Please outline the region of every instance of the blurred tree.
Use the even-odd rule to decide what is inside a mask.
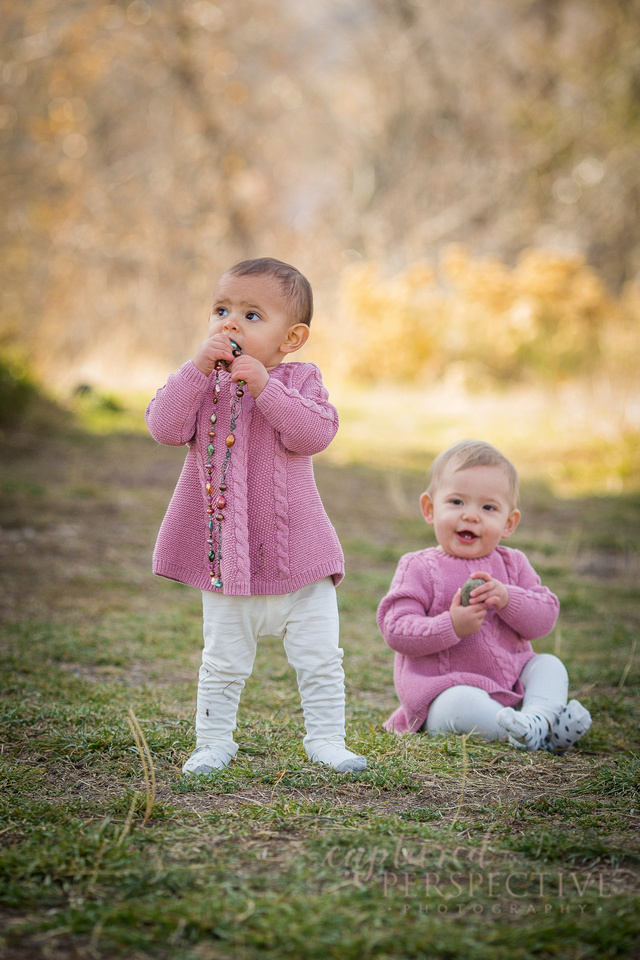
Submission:
[[[638,174],[640,122],[640,2],[633,0],[522,0],[506,4],[501,0],[438,2],[434,0],[369,0],[370,17],[355,39],[365,103],[349,107],[360,130],[358,158],[368,188],[359,221],[354,224],[353,246],[371,258],[395,256],[395,265],[437,253],[443,242],[462,240],[479,253],[495,253],[512,262],[523,247],[540,246],[585,255],[615,289],[640,274],[640,179]]]
[[[640,273],[637,156],[640,78],[640,0],[446,0],[329,0],[319,5],[300,0],[28,0],[0,0],[0,195],[5,213],[0,231],[0,330],[15,334],[45,375],[94,382],[139,381],[144,390],[159,377],[155,365],[182,361],[203,334],[213,280],[233,260],[266,253],[294,261],[312,279],[320,305],[334,291],[344,263],[363,256],[399,270],[412,261],[437,258],[444,243],[462,239],[474,254],[491,253],[511,263],[524,248],[538,245],[584,254],[614,289]]]
[[[126,369],[125,359],[183,358],[206,329],[206,306],[215,277],[234,260],[262,253],[289,254],[308,269],[320,248],[300,250],[300,239],[313,222],[314,171],[324,164],[304,111],[291,26],[280,15],[278,2],[227,1],[223,9],[205,0],[109,3],[34,0],[28,5],[3,0],[2,11],[4,103],[0,109],[4,177],[1,189],[9,213],[0,236],[3,267],[2,327],[17,334],[40,369],[55,376],[58,368],[89,361],[83,380]],[[298,114],[297,129],[292,130],[291,115]]]

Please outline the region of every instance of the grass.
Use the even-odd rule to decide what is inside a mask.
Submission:
[[[309,763],[301,746],[303,726],[294,679],[278,641],[264,640],[241,706],[238,759],[227,770],[211,777],[183,778],[180,766],[193,745],[193,718],[201,623],[197,592],[152,578],[148,568],[155,535],[183,457],[182,451],[158,447],[142,434],[107,432],[133,416],[102,403],[97,434],[53,414],[34,415],[1,441],[0,582],[2,701],[0,709],[0,955],[4,958],[138,958],[182,960],[253,960],[257,958],[468,958],[508,960],[634,958],[640,949],[640,888],[638,710],[638,555],[640,499],[637,493],[555,498],[547,478],[528,473],[523,493],[524,520],[511,543],[527,550],[544,580],[562,599],[560,626],[535,649],[559,653],[569,667],[571,692],[590,708],[595,723],[583,741],[565,757],[524,753],[474,738],[394,738],[380,725],[395,706],[391,656],[377,632],[374,612],[402,553],[433,542],[416,506],[423,479],[412,452],[406,465],[319,458],[316,472],[323,497],[345,547],[348,575],[339,592],[347,674],[349,744],[370,759],[368,771],[347,778]]]

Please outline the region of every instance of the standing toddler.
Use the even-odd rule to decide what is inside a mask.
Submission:
[[[544,749],[562,753],[579,740],[592,723],[589,713],[576,699],[567,704],[568,676],[563,663],[551,654],[535,654],[530,642],[551,632],[559,612],[559,600],[544,586],[523,552],[499,544],[513,533],[520,520],[517,473],[511,463],[495,448],[481,441],[461,441],[437,457],[432,467],[430,485],[420,500],[423,517],[434,529],[438,546],[402,556],[391,585],[378,610],[378,624],[387,644],[395,651],[394,680],[401,705],[386,722],[386,729],[399,733],[422,731],[481,735],[490,740],[505,740],[527,750]],[[464,606],[461,589],[469,577],[484,581],[470,591],[470,602]]]
[[[204,648],[198,682],[195,750],[182,768],[185,774],[202,774],[226,767],[238,751],[233,736],[241,691],[252,670],[259,637],[281,636],[288,660],[296,672],[306,728],[304,746],[310,759],[343,772],[364,770],[367,761],[345,748],[345,692],[335,587],[344,576],[344,560],[338,538],[323,508],[313,477],[312,456],[328,447],[338,428],[338,418],[315,364],[282,361],[302,347],[308,338],[313,307],[311,285],[296,268],[269,257],[237,263],[221,277],[215,288],[207,339],[156,395],[145,413],[148,427],[158,443],[189,446],[185,463],[158,536],[152,565],[156,574],[192,585],[202,591]]]

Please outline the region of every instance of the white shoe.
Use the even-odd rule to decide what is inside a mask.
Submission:
[[[508,741],[517,748],[531,751],[540,749],[544,747],[549,737],[550,730],[548,720],[539,714],[526,714],[520,711],[516,711],[509,706],[499,711],[496,716],[496,720],[499,725],[507,734]]]
[[[546,749],[553,753],[562,754],[572,747],[590,728],[592,721],[589,711],[576,699],[570,701],[563,709],[552,725],[551,732]]]
[[[348,757],[337,764],[331,764],[336,771],[340,773],[347,773],[363,771],[367,768],[367,761],[365,757],[361,755],[353,755],[352,757]]]
[[[182,768],[184,774],[209,774],[217,770],[225,769],[233,758],[233,754],[230,754],[219,746],[209,745],[203,745],[195,749],[189,758],[184,764]]]
[[[367,762],[364,756],[357,755],[345,748],[343,744],[337,744],[328,739],[313,741],[306,745],[307,754],[312,762],[330,766],[339,773],[347,773],[366,770]]]

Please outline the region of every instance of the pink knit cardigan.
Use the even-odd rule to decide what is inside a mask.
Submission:
[[[267,385],[256,400],[245,390],[228,471],[222,557],[223,593],[233,595],[278,595],[294,591],[329,575],[338,584],[344,575],[344,557],[335,531],[326,515],[315,484],[311,456],[328,447],[338,428],[337,410],[331,405],[318,368],[312,363],[284,362],[272,371]],[[214,592],[208,570],[207,525],[204,464],[211,426],[213,381],[188,361],[172,376],[147,407],[146,422],[154,438],[162,444],[189,446],[183,469],[159,532],[153,558],[154,573]],[[220,375],[213,477],[218,480],[226,447],[224,440],[230,429],[230,410],[236,387],[227,371]]]
[[[436,548],[410,553],[401,558],[388,593],[378,607],[378,624],[386,643],[395,651],[394,682],[401,705],[384,724],[387,730],[398,733],[417,732],[425,722],[431,702],[443,691],[454,685],[469,685],[483,689],[504,706],[518,706],[524,693],[519,677],[524,666],[535,654],[529,641],[544,636],[554,628],[559,610],[559,600],[541,582],[525,555],[517,549],[500,546],[482,559],[470,560],[453,557]],[[508,586],[509,602],[503,610],[490,609],[478,633],[461,640],[455,635],[449,610],[455,592],[472,573],[481,569]]]

